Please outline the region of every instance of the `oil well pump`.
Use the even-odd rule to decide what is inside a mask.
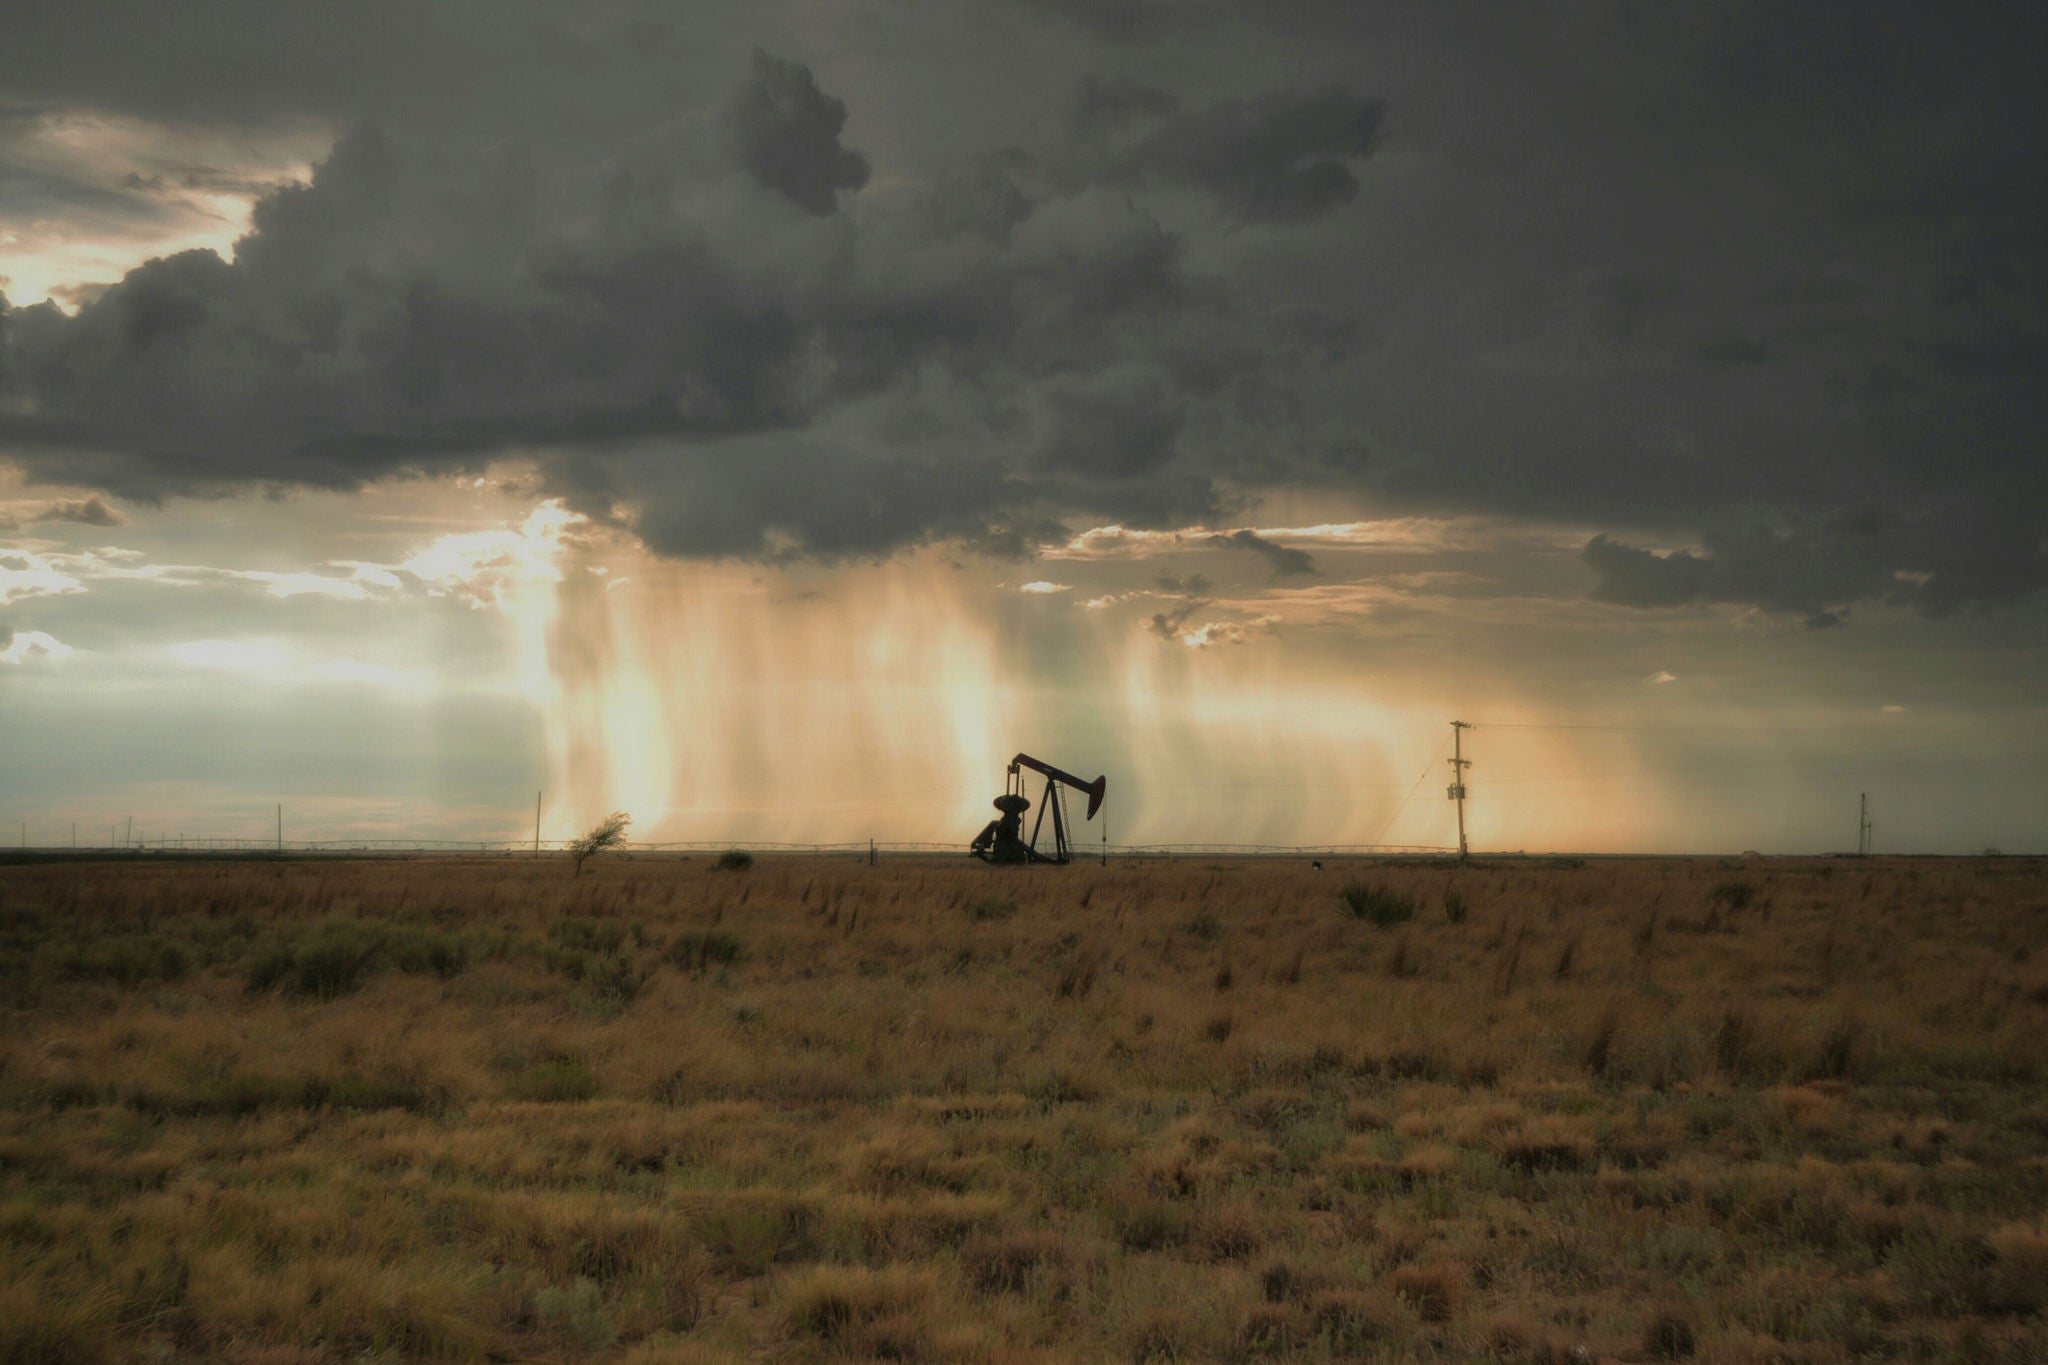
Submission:
[[[1106,793],[1106,776],[1098,776],[1092,783],[1021,752],[1008,764],[1005,793],[992,802],[1001,815],[978,834],[970,846],[971,855],[993,864],[1068,863],[1072,856],[1065,805],[1064,788],[1071,788],[1088,796],[1084,820],[1096,816]],[[1024,817],[1032,803],[1023,793],[1026,769],[1046,778],[1043,796],[1028,841],[1023,834]],[[1042,852],[1037,845],[1049,811],[1052,831],[1052,852]]]

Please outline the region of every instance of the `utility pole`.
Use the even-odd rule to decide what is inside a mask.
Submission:
[[[276,830],[277,851],[281,856],[282,850],[282,819],[281,815],[282,809],[280,802],[277,807]]]
[[[133,844],[133,818],[131,814],[127,819],[126,840],[126,844],[132,848]]]
[[[1869,856],[1872,851],[1872,825],[1869,815],[1867,793],[1860,794],[1858,856]]]
[[[1453,781],[1447,789],[1448,798],[1456,802],[1458,822],[1458,855],[1461,862],[1468,857],[1468,849],[1464,813],[1466,790],[1464,779],[1464,769],[1470,766],[1470,762],[1462,758],[1462,730],[1472,726],[1468,723],[1453,719],[1451,723],[1454,731],[1454,756],[1449,761],[1453,770]]]
[[[542,791],[536,791],[536,808],[534,842],[533,849],[534,856],[538,859],[540,852],[540,835]]]

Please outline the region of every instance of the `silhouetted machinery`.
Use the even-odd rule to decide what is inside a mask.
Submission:
[[[1071,788],[1088,796],[1085,819],[1092,819],[1100,809],[1106,790],[1106,776],[1098,776],[1092,783],[1020,752],[1008,764],[1005,794],[993,801],[1001,817],[989,823],[971,843],[970,854],[992,864],[1069,863],[1072,854],[1062,788]],[[1031,804],[1023,794],[1025,769],[1046,777],[1044,794],[1028,842],[1023,836],[1023,819]],[[1049,811],[1052,825],[1052,853],[1041,852],[1037,845]]]

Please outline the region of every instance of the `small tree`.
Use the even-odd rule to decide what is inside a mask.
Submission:
[[[614,811],[569,845],[569,851],[574,863],[574,875],[579,875],[583,861],[605,850],[617,847],[624,843],[625,833],[631,822],[631,817],[623,811]]]

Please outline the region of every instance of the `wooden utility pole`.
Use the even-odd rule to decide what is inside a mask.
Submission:
[[[1458,855],[1461,862],[1467,858],[1468,852],[1464,810],[1466,787],[1464,780],[1464,769],[1470,766],[1470,762],[1462,758],[1462,730],[1472,726],[1468,723],[1453,719],[1451,723],[1454,731],[1454,755],[1449,761],[1453,769],[1453,781],[1447,789],[1447,796],[1456,803],[1458,824]]]
[[[282,850],[282,808],[280,802],[277,807],[276,824],[276,841],[277,851],[281,856]]]
[[[534,856],[538,859],[540,852],[540,834],[542,791],[536,791],[536,808],[534,842],[533,849]]]
[[[1872,825],[1869,815],[1867,793],[1860,794],[1858,856],[1869,856],[1872,851]]]

